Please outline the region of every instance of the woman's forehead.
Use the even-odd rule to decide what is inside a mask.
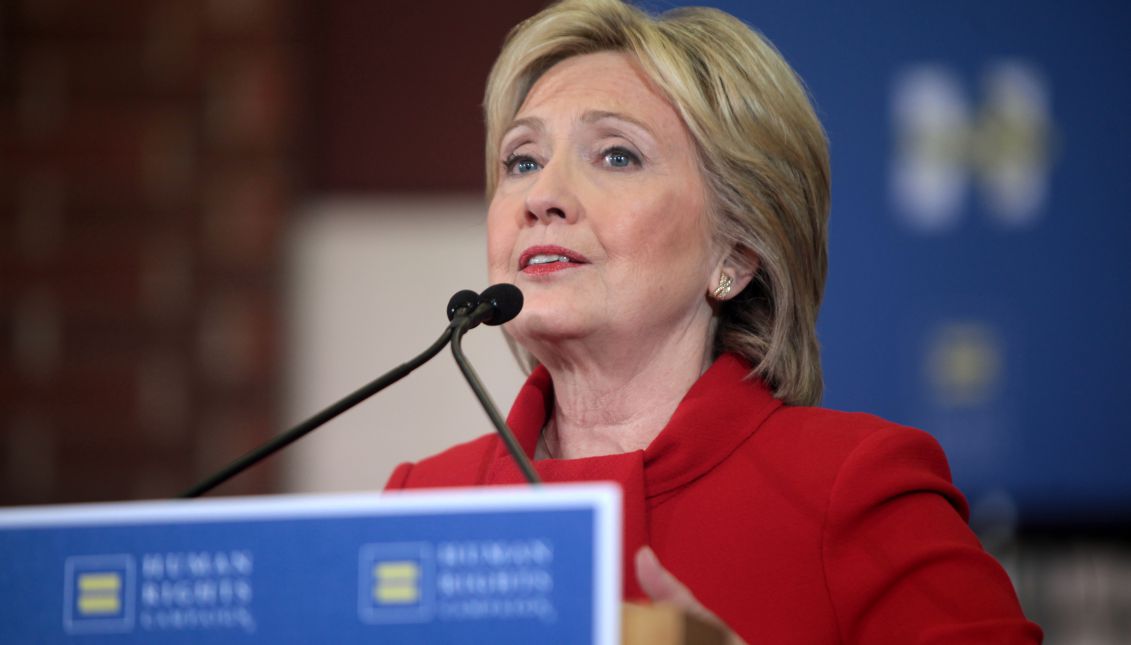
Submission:
[[[586,117],[591,121],[594,114],[619,114],[639,122],[652,124],[653,128],[658,127],[664,120],[676,125],[682,125],[675,109],[649,78],[631,54],[619,52],[600,52],[567,58],[553,66],[542,75],[527,94],[514,119],[519,119],[551,110],[565,109],[573,111],[578,119]]]

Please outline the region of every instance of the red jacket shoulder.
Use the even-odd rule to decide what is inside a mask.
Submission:
[[[500,442],[495,434],[487,434],[471,441],[454,446],[442,452],[415,463],[408,462],[397,465],[385,486],[386,490],[413,488],[449,487],[477,485],[485,482],[487,471],[494,458]]]
[[[823,498],[825,510],[820,529],[820,547],[825,586],[841,638],[846,642],[962,642],[1029,643],[1041,641],[1040,628],[1025,619],[1007,574],[983,549],[967,526],[968,508],[963,496],[953,485],[944,452],[930,434],[865,414],[844,413],[820,409],[783,407],[753,436],[777,458],[801,465],[782,474],[800,485],[790,490],[808,490],[814,506]]]
[[[871,414],[835,411],[822,408],[783,406],[773,413],[755,435],[759,440],[794,451],[794,455],[805,455],[823,461],[836,472],[858,451],[868,451],[871,446],[886,444],[902,445],[931,463],[932,470],[937,470],[949,480],[950,474],[943,451],[932,435],[919,429],[901,425]]]
[[[841,412],[822,408],[783,406],[774,412],[752,436],[746,449],[756,451],[771,463],[804,464],[799,468],[790,468],[782,475],[794,481],[811,494],[813,503],[828,503],[835,489],[862,469],[876,468],[866,479],[881,484],[894,484],[890,475],[910,475],[915,472],[927,477],[964,518],[967,512],[965,500],[951,484],[951,473],[944,453],[935,438],[924,431],[898,424],[870,414]]]
[[[871,414],[855,412],[845,412],[816,407],[794,406],[785,405],[776,410],[766,422],[766,429],[778,429],[797,434],[798,439],[820,439],[822,443],[832,449],[843,449],[849,452],[869,436],[878,432],[906,431],[921,432],[912,428],[900,425]]]

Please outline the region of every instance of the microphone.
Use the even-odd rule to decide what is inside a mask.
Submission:
[[[471,329],[482,323],[491,326],[497,326],[510,321],[521,311],[524,301],[522,293],[515,285],[507,283],[499,283],[489,287],[477,296],[477,304],[470,314],[467,329]]]
[[[423,352],[406,363],[402,364],[280,435],[251,451],[179,495],[180,498],[194,498],[202,495],[261,461],[406,376],[411,372],[431,359],[451,341],[456,330],[462,329],[461,335],[468,330],[469,315],[479,310],[481,296],[470,290],[461,290],[452,296],[448,303],[447,312],[450,322],[439,339]],[[484,307],[483,318],[494,320],[504,305],[495,304]],[[491,302],[503,302],[506,298],[496,295],[488,297]],[[521,295],[519,291],[517,308],[510,315],[511,319],[521,307]],[[518,288],[511,287],[516,293]]]
[[[449,321],[452,321],[456,315],[466,316],[478,304],[479,296],[476,292],[465,289],[454,294],[450,299],[447,308],[447,316]]]
[[[462,350],[462,338],[469,330],[482,322],[488,325],[500,325],[513,319],[520,311],[523,305],[523,295],[516,286],[505,282],[488,287],[478,298],[478,303],[469,315],[461,322],[453,321],[455,328],[451,341],[452,353],[461,371],[528,483],[535,485],[542,483],[540,478],[495,405]]]

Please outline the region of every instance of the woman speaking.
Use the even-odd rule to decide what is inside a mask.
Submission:
[[[526,296],[523,312],[504,329],[532,370],[507,420],[545,482],[612,480],[624,489],[625,598],[669,600],[720,620],[741,637],[757,643],[1026,643],[1040,641],[1040,629],[1025,620],[1006,572],[984,551],[966,524],[967,502],[952,484],[944,455],[930,435],[870,416],[814,408],[823,387],[815,325],[826,275],[829,168],[826,140],[800,80],[768,42],[730,15],[711,9],[677,9],[655,18],[615,0],[587,0],[556,3],[511,31],[485,90],[489,276],[492,282],[513,282]],[[509,484],[524,481],[500,440],[490,435],[394,470],[388,488]]]

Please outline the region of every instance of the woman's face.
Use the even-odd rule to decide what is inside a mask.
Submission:
[[[525,293],[523,312],[508,325],[508,332],[530,349],[548,342],[635,338],[646,348],[650,336],[697,333],[705,341],[711,313],[706,294],[718,279],[719,255],[713,247],[706,210],[706,193],[697,162],[693,140],[675,109],[659,94],[629,55],[609,52],[569,58],[550,69],[537,81],[502,138],[499,157],[503,165],[488,215],[489,276],[492,282],[513,282]]]

